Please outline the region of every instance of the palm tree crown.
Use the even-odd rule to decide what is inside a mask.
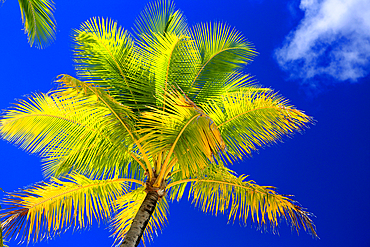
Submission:
[[[57,80],[58,88],[46,94],[39,93],[19,102],[3,114],[0,123],[1,137],[29,152],[38,154],[42,158],[45,180],[20,191],[8,194],[1,217],[5,237],[19,236],[28,242],[51,237],[72,225],[76,228],[88,227],[95,221],[110,220],[116,241],[120,242],[124,239],[122,246],[136,246],[143,235],[149,236],[167,222],[168,201],[180,200],[186,192],[194,204],[204,211],[215,214],[226,213],[232,222],[238,217],[244,224],[249,217],[258,224],[275,228],[283,217],[297,230],[302,227],[316,236],[315,230],[309,214],[288,196],[279,194],[270,186],[259,186],[245,175],[238,176],[226,166],[245,157],[259,148],[281,140],[285,136],[302,131],[313,119],[289,104],[286,100],[269,89],[257,86],[250,75],[243,73],[243,69],[257,53],[253,46],[236,30],[223,23],[206,23],[188,27],[184,16],[170,1],[162,0],[148,5],[136,20],[133,35],[109,19],[95,18],[85,22],[74,34],[74,59],[78,78],[62,74]],[[146,223],[139,223],[138,217],[145,218]]]

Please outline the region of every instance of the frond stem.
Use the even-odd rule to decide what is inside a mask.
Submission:
[[[164,177],[165,178],[166,178],[173,168],[178,160],[177,158],[174,158],[169,164],[167,169],[166,170]]]
[[[146,168],[140,160],[132,153],[130,153],[130,156],[136,160],[143,169],[145,172],[146,169],[150,169],[148,168],[150,167]]]
[[[161,152],[163,151],[159,152],[158,157],[157,155],[156,170],[157,175],[160,169],[160,166],[162,162],[163,152],[165,151]]]

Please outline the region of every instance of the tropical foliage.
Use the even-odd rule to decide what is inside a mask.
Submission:
[[[28,41],[31,47],[34,45],[38,48],[42,48],[55,40],[56,28],[56,23],[53,14],[54,9],[55,11],[54,2],[51,0],[18,0],[20,8],[21,13],[22,21],[24,25],[24,31],[28,38]],[[4,2],[6,1],[2,0]]]
[[[131,238],[137,217],[144,217],[140,210],[143,205],[151,205],[153,211],[146,218],[148,225],[143,227],[144,235],[148,237],[166,224],[169,201],[180,200],[186,193],[194,204],[204,211],[216,214],[227,214],[231,221],[238,219],[245,224],[250,219],[260,225],[276,228],[283,218],[297,230],[302,228],[317,236],[309,214],[287,195],[280,195],[270,186],[259,186],[245,175],[238,175],[227,167],[230,163],[239,161],[259,148],[269,145],[304,129],[313,119],[291,106],[285,99],[268,88],[257,86],[251,76],[244,73],[243,69],[257,53],[254,47],[236,30],[223,23],[207,23],[189,27],[182,13],[170,1],[160,1],[149,4],[136,20],[133,35],[110,19],[94,18],[82,24],[74,36],[74,60],[78,78],[63,74],[57,79],[58,88],[45,94],[39,93],[22,100],[4,112],[0,121],[0,130],[2,138],[11,142],[30,153],[37,154],[42,158],[45,181],[7,195],[1,216],[5,237],[17,236],[23,240],[36,242],[44,238],[50,238],[70,227],[85,228],[96,222],[109,221],[117,243]],[[140,242],[142,232],[135,235]]]

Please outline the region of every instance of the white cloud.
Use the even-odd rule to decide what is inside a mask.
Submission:
[[[275,57],[281,68],[289,72],[292,78],[302,78],[305,83],[312,80],[317,76],[330,76],[338,81],[356,81],[369,73],[370,69],[370,0],[301,0],[300,9],[306,13],[296,29],[291,31],[287,36],[282,46],[275,50]]]

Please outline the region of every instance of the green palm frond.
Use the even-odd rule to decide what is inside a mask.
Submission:
[[[278,227],[281,218],[291,223],[292,227],[297,231],[302,228],[317,237],[313,223],[310,218],[311,214],[305,211],[293,200],[288,196],[278,194],[272,186],[259,186],[253,180],[246,181],[247,175],[242,175],[238,177],[233,174],[232,171],[222,166],[217,166],[205,170],[195,178],[191,178],[178,181],[172,183],[167,187],[172,187],[170,192],[172,200],[176,199],[178,200],[182,197],[183,193],[181,186],[187,183],[191,183],[189,194],[189,199],[192,198],[192,202],[206,213],[209,212],[216,215],[219,213],[223,214],[228,213],[229,221],[233,221],[237,218],[246,224],[249,218],[260,226],[269,226],[274,230]]]
[[[227,74],[222,78],[220,75],[219,81],[215,81],[211,83],[207,84],[207,88],[205,88],[199,92],[195,101],[202,102],[197,104],[201,105],[203,104],[208,104],[207,102],[211,100],[218,100],[226,95],[231,94],[242,91],[250,93],[255,92],[268,92],[272,90],[266,88],[262,88],[258,87],[256,82],[252,76],[248,74],[244,74],[239,72],[235,72]]]
[[[194,42],[184,35],[180,36],[173,34],[167,34],[166,36],[155,33],[151,35],[142,34],[142,38],[145,42],[140,44],[144,56],[150,65],[150,71],[154,76],[155,92],[155,96],[157,100],[157,106],[164,97],[164,91],[166,91],[169,85],[178,85],[185,91],[191,90],[190,86],[192,79],[195,75],[197,67],[200,59],[194,46]]]
[[[42,48],[55,40],[56,24],[53,14],[55,8],[53,0],[18,0],[20,6],[22,21],[24,24],[24,30],[28,37],[28,40],[31,47],[35,44],[38,48]]]
[[[128,150],[132,142],[128,132],[121,124],[108,107],[102,104],[97,95],[84,96],[83,94],[58,96],[63,90],[59,90],[58,94],[36,94],[29,97],[28,101],[22,100],[12,108],[7,110],[0,121],[0,131],[2,138],[11,142],[32,153],[38,153],[43,159],[45,176],[58,176],[67,173],[72,169],[90,176],[97,175],[104,173],[108,175],[118,171],[125,172],[124,166],[128,164],[130,160]],[[128,109],[121,107],[126,111]]]
[[[175,6],[173,1],[169,0],[161,0],[157,1],[154,1],[148,4],[145,8],[140,14],[136,20],[134,24],[134,30],[139,40],[144,33],[147,37],[153,34],[160,34],[164,36],[168,34],[173,34],[179,37],[187,33],[188,29],[186,20],[181,11],[175,10]]]
[[[188,176],[197,172],[207,166],[213,161],[213,156],[224,149],[224,144],[222,139],[220,133],[210,117],[192,102],[184,95],[173,88],[166,93],[166,110],[164,111],[160,108],[154,108],[150,111],[143,113],[139,123],[140,129],[139,133],[143,136],[141,140],[144,144],[144,148],[154,155],[167,149],[167,163],[173,153],[178,160],[177,164],[184,175]]]
[[[218,100],[213,100],[206,104],[200,104],[204,110],[214,121],[221,133],[222,137],[226,144],[227,150],[229,155],[234,158],[242,158],[242,156],[251,154],[252,151],[280,140],[285,136],[291,136],[296,132],[302,131],[308,124],[313,122],[312,118],[288,104],[286,100],[271,91],[264,92],[263,90],[259,91],[252,88],[251,92],[246,89],[224,95]]]
[[[195,75],[197,67],[200,62],[200,59],[194,45],[194,41],[190,39],[187,29],[186,21],[181,12],[175,9],[173,1],[164,0],[150,3],[138,18],[135,24],[135,31],[137,35],[137,44],[140,48],[140,52],[147,62],[149,66],[148,68],[154,76],[155,92],[155,97],[161,100],[164,96],[163,92],[167,90],[168,85],[178,84],[186,91],[188,90],[192,79]]]
[[[229,74],[241,69],[257,55],[257,53],[252,45],[236,30],[223,23],[207,23],[205,24],[198,24],[192,28],[191,37],[194,41],[201,58],[197,73],[192,82],[192,86],[197,89],[197,93],[188,95],[195,103],[203,102],[202,92],[211,90],[212,84],[222,82],[225,77]]]
[[[129,179],[122,179],[118,178],[101,180],[93,180],[77,173],[73,173],[60,179],[52,178],[50,182],[43,182],[9,195],[3,204],[7,205],[7,209],[2,212],[0,216],[3,222],[4,233],[5,237],[19,236],[22,240],[36,242],[44,238],[50,238],[71,226],[75,228],[85,228],[92,224],[93,218],[98,222],[103,219],[107,220],[111,217],[113,210],[112,203],[120,196],[127,192],[129,182],[136,182],[142,185],[142,182]]]
[[[115,241],[118,242],[122,240],[125,236],[130,227],[132,222],[142,203],[146,195],[144,188],[145,187],[141,187],[133,191],[124,195],[117,199],[115,208],[118,212],[115,216],[111,223],[112,227],[113,235],[115,237]],[[168,203],[166,197],[162,197],[159,201],[151,218],[145,230],[143,235],[142,240],[151,240],[154,233],[157,235],[157,232],[165,226],[167,222],[168,207]]]
[[[77,73],[80,77],[90,82],[109,88],[110,94],[122,103],[126,105],[141,109],[147,104],[153,104],[154,100],[152,96],[153,86],[150,82],[150,75],[146,72],[145,63],[136,50],[134,43],[129,33],[117,25],[117,23],[109,19],[98,18],[94,18],[83,23],[80,29],[76,31],[74,39],[76,44],[74,51],[74,55]]]

